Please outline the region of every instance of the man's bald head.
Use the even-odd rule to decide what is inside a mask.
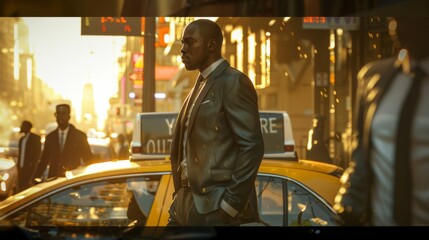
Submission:
[[[181,50],[182,56],[182,60],[187,70],[193,70],[197,69],[201,72],[205,70],[209,66],[216,61],[222,58],[222,47],[223,37],[221,29],[215,22],[204,19],[199,19],[188,24],[185,28],[181,38],[182,46]]]
[[[218,44],[220,50],[223,42],[223,35],[219,25],[214,22],[210,20],[204,19],[198,19],[189,24],[190,25],[194,25],[198,26],[198,30],[205,41],[207,41],[211,39],[214,39]]]

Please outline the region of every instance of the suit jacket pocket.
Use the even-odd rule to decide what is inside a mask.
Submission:
[[[211,100],[206,100],[202,102],[201,105],[207,104],[211,103]]]
[[[231,177],[232,171],[227,169],[213,169],[211,170],[212,180],[216,182],[230,181],[231,179]]]
[[[207,98],[209,99],[205,99],[199,104],[198,109],[201,111],[206,111],[212,109],[215,104],[215,102],[213,98]]]

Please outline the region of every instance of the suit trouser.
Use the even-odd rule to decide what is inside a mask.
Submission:
[[[24,190],[30,187],[32,183],[31,174],[24,172],[24,168],[19,168],[18,173],[18,190],[19,192]]]
[[[232,218],[228,219],[221,216],[223,210],[219,209],[209,213],[205,214],[200,214],[197,210],[194,203],[193,198],[191,191],[189,187],[181,187],[178,191],[174,199],[169,211],[170,215],[169,222],[166,226],[239,226],[239,219]]]

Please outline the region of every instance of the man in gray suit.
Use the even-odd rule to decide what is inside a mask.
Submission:
[[[251,81],[245,74],[231,67],[221,54],[223,36],[220,27],[213,21],[200,19],[191,23],[186,27],[182,36],[182,60],[187,70],[199,70],[200,75],[193,89],[184,102],[179,113],[174,129],[171,153],[171,160],[175,191],[173,195],[174,199],[170,209],[170,217],[168,226],[235,226],[242,223],[258,221],[259,217],[257,209],[255,188],[254,184],[264,151],[264,145],[260,125],[257,96],[256,91]]]

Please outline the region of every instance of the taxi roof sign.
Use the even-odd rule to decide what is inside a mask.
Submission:
[[[173,129],[175,121],[177,116],[177,112],[147,112],[143,113],[138,113],[135,120],[133,136],[131,144],[132,160],[141,160],[164,159],[169,157],[171,148]],[[287,113],[283,111],[260,111],[260,116],[261,130],[263,135],[265,152],[264,158],[292,159],[295,160],[297,159],[295,148],[295,143],[293,138],[291,122]]]

